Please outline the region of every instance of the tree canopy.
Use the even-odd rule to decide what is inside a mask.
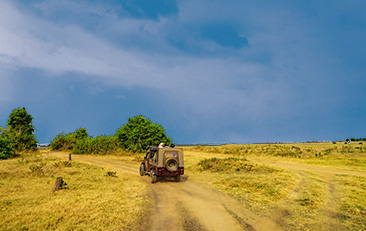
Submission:
[[[121,149],[129,150],[135,152],[143,152],[147,150],[151,146],[156,146],[160,143],[165,143],[163,144],[169,145],[172,143],[172,139],[166,135],[165,130],[162,126],[153,123],[148,119],[146,119],[141,115],[128,119],[128,123],[119,128],[116,133],[117,140],[119,145]]]

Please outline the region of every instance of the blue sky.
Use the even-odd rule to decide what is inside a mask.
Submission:
[[[264,142],[298,142],[312,140],[338,140],[350,137],[366,137],[366,26],[365,1],[357,0],[344,1],[332,0],[301,1],[285,0],[274,1],[204,0],[199,1],[137,0],[88,1],[56,0],[5,0],[0,2],[0,127],[6,127],[8,117],[14,108],[25,107],[34,118],[37,139],[42,143],[49,142],[60,132],[70,132],[84,126],[90,135],[113,134],[131,117],[141,114],[164,127],[168,135],[177,143],[241,143]]]

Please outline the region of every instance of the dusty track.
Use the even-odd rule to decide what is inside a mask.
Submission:
[[[185,175],[179,183],[168,181],[170,180],[160,181],[155,184],[151,184],[149,176],[143,177],[139,176],[138,171],[138,166],[125,164],[119,161],[107,159],[102,157],[73,155],[73,160],[81,161],[111,169],[120,173],[124,172],[129,174],[133,177],[138,177],[151,187],[151,192],[155,207],[154,206],[149,226],[150,230],[247,230],[280,230],[276,223],[261,217],[255,214],[242,206],[235,200],[229,197],[220,194],[213,190],[199,184]],[[52,155],[67,158],[68,154],[56,153],[51,153]]]

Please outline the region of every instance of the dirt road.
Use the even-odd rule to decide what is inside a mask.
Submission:
[[[139,176],[138,171],[139,166],[126,164],[118,161],[95,156],[90,156],[72,155],[73,160],[81,161],[111,169],[121,174],[123,172],[131,175],[131,177],[138,177],[151,186],[151,196],[155,204],[148,229],[153,230],[248,230],[280,230],[276,223],[261,217],[255,214],[242,206],[235,200],[229,197],[220,194],[213,190],[194,182],[194,180],[185,175],[179,183],[166,180],[151,185],[149,176],[143,177]],[[56,153],[52,153],[52,155],[64,158],[68,158],[68,154]]]

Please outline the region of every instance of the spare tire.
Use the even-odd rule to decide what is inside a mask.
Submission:
[[[168,160],[167,160],[165,165],[166,169],[170,172],[174,172],[178,170],[178,163],[176,159],[170,159]]]

